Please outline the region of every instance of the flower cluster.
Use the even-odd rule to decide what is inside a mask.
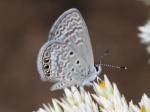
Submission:
[[[142,2],[143,2],[147,5],[150,5],[150,0],[138,0]]]
[[[104,81],[101,81],[100,85],[99,85],[95,83],[94,84],[94,89],[96,93],[96,95],[94,94],[92,95],[94,99],[95,99],[99,106],[101,111],[104,112],[130,112],[129,107],[128,109],[128,104],[127,104],[125,99],[123,95],[121,95],[115,83],[114,82],[112,86],[111,84],[107,77],[106,78],[106,74],[104,77]]]
[[[139,35],[138,33],[138,37],[141,39],[141,43],[143,43],[147,45],[147,51],[150,55],[150,20],[148,21],[147,22],[147,23],[143,26],[138,27],[138,28],[141,33]],[[150,64],[150,60],[149,58],[149,62]]]
[[[134,112],[150,112],[150,100],[146,95],[145,93],[142,97],[141,102],[139,104],[139,108],[136,104],[135,106],[131,100],[130,105],[130,106]]]
[[[55,99],[52,100],[54,107],[52,107],[49,103],[48,106],[44,105],[44,109],[40,108],[37,112],[99,112],[97,104],[92,100],[91,95],[90,93],[85,91],[83,87],[80,87],[80,92],[76,87],[72,86],[70,91],[68,88],[65,88],[64,90],[65,94],[64,98],[61,99],[61,101],[59,101]]]
[[[129,102],[129,106],[128,103],[126,101],[125,97],[122,95],[120,93],[115,83],[111,84],[105,74],[104,77],[104,81],[101,80],[100,84],[94,82],[93,84],[93,88],[95,92],[95,94],[91,94],[91,93],[85,91],[83,87],[80,87],[79,89],[73,86],[72,86],[70,91],[68,88],[66,88],[64,89],[65,95],[62,99],[61,97],[61,101],[54,99],[52,100],[53,104],[53,106],[49,105],[51,104],[45,105],[44,103],[44,108],[40,108],[37,112],[150,112],[150,99],[144,94],[142,98],[140,103],[139,104],[139,108],[138,106],[133,104],[133,101]]]

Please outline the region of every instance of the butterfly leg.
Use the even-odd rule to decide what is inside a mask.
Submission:
[[[102,80],[97,76],[96,79],[98,84],[100,82],[98,81]]]

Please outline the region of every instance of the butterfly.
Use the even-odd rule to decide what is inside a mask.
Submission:
[[[89,86],[93,85],[90,83],[97,78],[101,71],[101,64],[98,64],[94,65],[94,61],[92,48],[90,39],[87,27],[83,18],[78,10],[74,8],[71,8],[63,13],[56,21],[53,25],[51,29],[48,37],[48,41],[42,46],[39,52],[37,60],[37,65],[38,71],[43,81],[47,81],[54,82],[54,83],[51,88],[51,91],[62,89],[73,86],[85,86],[85,85]]]

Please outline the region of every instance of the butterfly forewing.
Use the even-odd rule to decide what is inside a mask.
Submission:
[[[88,32],[87,27],[80,13],[77,9],[73,8],[63,13],[57,20],[54,24],[50,32],[48,39],[49,41],[53,40],[60,41],[67,44],[67,45],[72,47],[72,45],[76,46],[73,48],[75,49],[77,54],[82,58],[88,67],[92,68],[94,65],[93,54],[90,40]]]

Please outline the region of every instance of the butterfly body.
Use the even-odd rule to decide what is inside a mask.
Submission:
[[[92,81],[98,76],[101,71],[101,65],[99,64],[94,66],[94,62],[92,49],[90,40],[87,28],[85,23],[80,13],[77,9],[72,8],[62,14],[57,20],[52,27],[49,34],[48,40],[41,48],[38,55],[37,64],[38,70],[42,80],[46,81],[55,82],[56,82],[51,88],[51,90],[54,90],[61,89],[75,85],[79,86],[90,85],[90,81]]]

